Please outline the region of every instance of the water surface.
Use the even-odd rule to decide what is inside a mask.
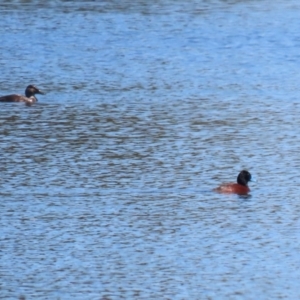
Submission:
[[[299,5],[297,1],[151,1],[140,0],[133,3],[112,1],[60,1],[56,2],[24,1],[3,2],[0,7],[0,40],[1,94],[21,93],[30,82],[47,92],[35,106],[27,107],[22,104],[2,103],[0,113],[1,183],[0,196],[0,299],[17,299],[22,295],[28,299],[294,299],[300,298],[298,284],[300,277],[299,240],[299,154],[300,102],[298,62],[299,58]],[[221,182],[234,181],[239,171],[247,168],[256,179],[249,197],[216,194],[211,190]]]

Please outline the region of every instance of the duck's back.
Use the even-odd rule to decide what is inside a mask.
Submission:
[[[24,96],[16,94],[10,94],[12,95],[8,95],[0,97],[0,102],[25,102],[32,101],[32,99],[30,98],[28,98]]]
[[[219,186],[219,187],[214,190],[221,193],[231,193],[242,194],[246,194],[250,192],[250,190],[248,186],[246,186],[236,183],[226,183]]]

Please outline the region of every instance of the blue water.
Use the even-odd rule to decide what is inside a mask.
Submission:
[[[150,1],[140,0],[135,2],[103,1],[58,1],[54,2],[26,1],[13,1],[0,4],[0,95],[23,93],[27,85],[33,83],[46,92],[35,106],[28,107],[20,103],[2,103],[0,111],[0,146],[1,154],[0,175],[0,299],[265,299],[299,299],[300,261],[299,180],[300,77],[298,69],[300,37],[299,30],[299,3],[295,1]],[[220,183],[234,180],[241,169],[248,169],[255,178],[249,197],[217,194],[211,191]]]

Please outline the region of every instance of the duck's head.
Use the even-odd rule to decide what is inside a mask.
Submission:
[[[247,186],[248,182],[251,181],[251,177],[252,177],[250,173],[246,170],[242,170],[239,174],[237,178],[237,183],[241,185]]]
[[[44,92],[43,92],[36,87],[37,86],[32,85],[28,85],[25,91],[25,96],[29,98],[30,97],[35,95],[36,94],[40,94],[44,95]]]

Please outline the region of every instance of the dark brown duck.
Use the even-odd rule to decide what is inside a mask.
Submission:
[[[25,91],[25,96],[16,94],[13,94],[0,97],[0,102],[24,102],[27,104],[31,104],[38,101],[38,100],[35,96],[35,94],[43,94],[41,95],[45,94],[35,86],[33,85],[28,85]]]

